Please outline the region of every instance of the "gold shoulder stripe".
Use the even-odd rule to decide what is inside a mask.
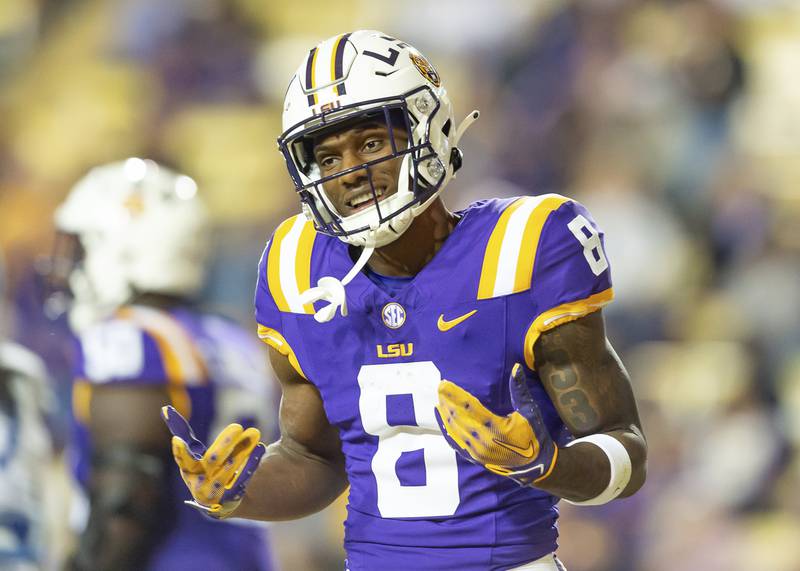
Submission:
[[[303,227],[298,240],[297,253],[295,260],[295,270],[298,293],[301,294],[311,287],[310,279],[311,269],[311,255],[313,248],[316,232],[311,221],[306,221]],[[302,307],[303,313],[312,314],[315,312],[313,304],[304,304]]]
[[[538,338],[542,333],[562,324],[581,318],[600,309],[612,301],[614,297],[613,287],[583,299],[563,304],[546,311],[538,316],[529,327],[524,339],[524,358],[527,365],[530,369],[534,370],[534,360],[533,347]]]
[[[529,289],[538,243],[542,230],[548,215],[570,199],[556,194],[549,194],[540,196],[521,198],[514,202],[502,213],[491,234],[485,253],[478,290],[478,299],[486,299],[520,292]]]
[[[287,357],[290,363],[297,373],[307,380],[308,378],[303,371],[301,367],[294,351],[282,335],[274,329],[258,324],[258,335],[260,339],[283,355]]]
[[[186,386],[208,383],[208,373],[205,361],[186,329],[175,319],[162,311],[145,307],[123,307],[118,313],[119,318],[128,319],[152,336],[156,343],[168,381],[167,390],[172,403],[178,411],[188,419],[191,415],[191,401]]]
[[[90,418],[90,411],[92,392],[91,383],[85,379],[75,379],[72,391],[72,408],[74,418],[80,423],[84,425],[88,425]]]
[[[277,228],[271,242],[267,260],[267,281],[270,292],[278,308],[282,312],[314,314],[313,304],[302,304],[299,299],[301,294],[310,287],[311,259],[316,233],[311,222],[302,215],[298,215],[285,221]]]
[[[517,200],[507,207],[501,215],[490,236],[485,253],[484,259],[478,291],[478,299],[485,299],[493,297],[493,293],[495,284],[498,264],[503,240],[510,217],[523,203],[525,199],[522,198]]]
[[[523,291],[530,287],[535,259],[542,230],[549,215],[568,200],[564,197],[551,195],[544,199],[531,213],[525,225],[522,238],[518,263],[515,274],[514,292]]]
[[[282,243],[292,226],[293,219],[289,218],[278,226],[271,241],[271,246],[268,254],[267,267],[267,276],[269,289],[279,310],[283,312],[289,312],[289,307],[286,298],[281,287],[280,272]]]

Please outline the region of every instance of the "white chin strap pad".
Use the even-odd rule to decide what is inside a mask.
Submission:
[[[365,247],[356,263],[342,280],[330,276],[326,276],[319,279],[316,287],[311,288],[300,294],[300,300],[303,305],[327,300],[327,305],[316,311],[314,318],[317,322],[322,323],[330,321],[339,309],[344,318],[348,313],[346,300],[345,287],[357,274],[364,267],[374,251],[373,247]]]

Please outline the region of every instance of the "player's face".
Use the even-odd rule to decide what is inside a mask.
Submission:
[[[401,150],[407,147],[408,141],[406,132],[401,129],[390,129],[384,123],[376,121],[366,121],[343,130],[320,136],[314,143],[313,152],[322,177],[328,177],[366,163],[390,156],[393,152],[392,139],[396,150]],[[353,171],[334,178],[323,185],[325,192],[336,210],[343,218],[374,205],[373,186],[379,202],[397,192],[398,177],[403,157],[383,161],[366,168],[358,168]]]

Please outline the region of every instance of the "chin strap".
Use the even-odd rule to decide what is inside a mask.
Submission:
[[[335,315],[338,308],[342,316],[347,316],[348,312],[344,287],[350,283],[366,264],[374,251],[374,247],[365,247],[356,263],[341,281],[331,276],[326,276],[319,279],[316,286],[307,290],[300,295],[300,300],[303,305],[320,301],[328,301],[327,305],[316,311],[314,318],[319,323],[329,322]]]
[[[356,263],[341,281],[331,276],[326,276],[319,279],[316,286],[301,293],[299,301],[303,304],[312,304],[321,301],[325,301],[329,303],[315,312],[314,319],[320,323],[329,322],[335,315],[338,308],[342,316],[348,315],[345,291],[345,287],[364,267],[374,251],[374,247],[365,247]],[[465,132],[478,118],[480,114],[478,110],[474,110],[462,120],[456,131],[454,147],[458,144]]]

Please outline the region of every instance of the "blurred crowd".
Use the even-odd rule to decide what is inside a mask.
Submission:
[[[299,208],[275,145],[286,83],[310,45],[338,32],[374,27],[415,44],[438,69],[460,116],[477,107],[483,113],[464,143],[465,167],[445,193],[445,202],[457,208],[481,197],[558,192],[582,200],[604,230],[617,299],[606,311],[610,339],[631,372],[650,448],[648,483],[637,496],[597,508],[562,507],[560,557],[571,571],[800,571],[800,494],[800,297],[800,4],[791,0],[458,0],[391,2],[359,0],[284,2],[239,0],[0,0],[0,258],[4,259],[5,309],[0,312],[0,335],[18,340],[45,358],[67,422],[70,348],[64,330],[43,315],[37,267],[53,245],[52,211],[74,182],[93,165],[134,155],[157,159],[195,177],[210,206],[216,228],[214,261],[205,299],[252,326],[251,302],[259,253],[276,223]],[[287,569],[341,569],[342,501],[319,516],[273,527],[278,557]]]

